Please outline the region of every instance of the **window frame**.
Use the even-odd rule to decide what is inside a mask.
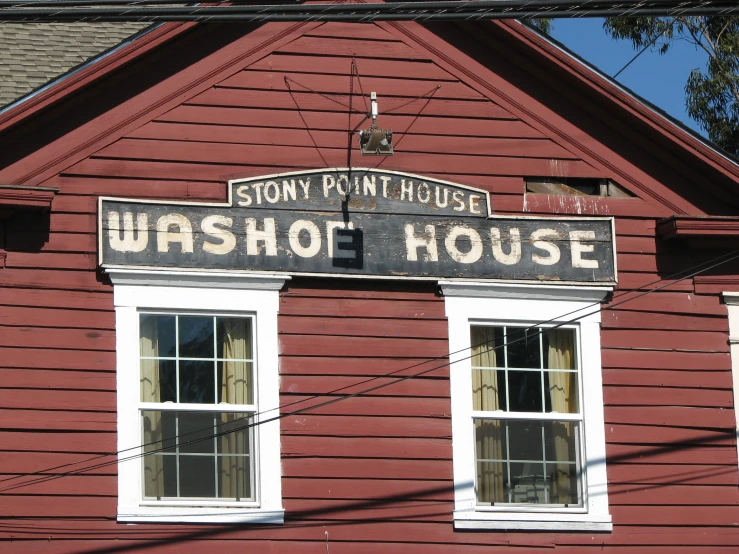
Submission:
[[[605,461],[605,439],[600,342],[600,308],[592,305],[601,302],[612,289],[608,287],[590,287],[485,283],[469,283],[442,281],[440,285],[444,296],[449,328],[453,466],[455,499],[454,526],[459,529],[489,529],[579,531],[612,531],[612,522],[608,507],[607,484]],[[565,326],[577,328],[579,356],[582,421],[582,465],[583,507],[563,508],[552,506],[478,506],[475,488],[476,477],[473,421],[471,345],[470,328],[474,325],[528,325],[547,322],[545,326],[571,321],[574,317],[579,320]]]
[[[118,497],[117,518],[119,522],[144,522],[209,523],[244,522],[281,524],[285,520],[281,497],[280,444],[280,420],[268,421],[279,413],[279,394],[277,316],[279,305],[279,291],[289,277],[230,273],[109,269],[108,273],[114,286],[114,301],[116,316],[117,398],[118,412]],[[140,410],[144,404],[140,401],[139,382],[139,315],[150,311],[174,314],[195,313],[211,316],[218,315],[253,316],[253,347],[256,415],[254,421],[268,420],[254,427],[255,473],[255,501],[234,502],[204,499],[188,500],[145,500],[143,492],[141,453],[142,435]],[[219,411],[228,411],[226,406],[215,404]]]

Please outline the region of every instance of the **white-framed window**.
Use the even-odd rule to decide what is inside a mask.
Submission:
[[[597,305],[611,289],[587,287],[441,282],[449,327],[455,505],[454,524],[459,529],[510,529],[611,531],[612,525],[608,509],[600,345],[600,313]]]
[[[284,515],[281,500],[279,433],[279,420],[267,421],[279,414],[279,394],[277,324],[279,293],[285,278],[227,273],[108,269],[115,290],[118,426],[118,520],[128,522],[234,522],[283,523]]]

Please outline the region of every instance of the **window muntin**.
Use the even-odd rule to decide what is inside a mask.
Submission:
[[[255,482],[256,462],[253,427],[249,425],[256,410],[254,399],[253,317],[192,314],[169,314],[141,312],[139,316],[140,418],[145,454],[142,464],[143,499],[148,501],[167,500],[207,500],[252,502],[256,500]]]
[[[575,328],[548,329],[500,325],[472,325],[470,329],[472,384],[472,412],[475,440],[475,489],[477,505],[482,508],[495,506],[538,505],[550,508],[580,508],[584,507],[581,454],[582,432],[582,416],[580,405],[577,335]]]

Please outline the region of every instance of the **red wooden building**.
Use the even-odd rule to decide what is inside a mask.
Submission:
[[[0,113],[0,537],[3,552],[185,552],[402,553],[571,552],[729,553],[739,546],[739,483],[734,398],[739,366],[739,297],[739,169],[737,163],[561,48],[518,22],[422,25],[388,22],[371,24],[163,25]],[[369,128],[370,91],[378,93],[378,127],[392,130],[393,156],[362,156],[349,129]]]

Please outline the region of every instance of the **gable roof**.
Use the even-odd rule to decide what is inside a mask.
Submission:
[[[150,25],[139,23],[81,23],[3,23],[0,27],[0,50],[3,54],[0,66],[0,108],[12,103],[98,57]]]
[[[682,199],[639,169],[642,162],[625,162],[623,157],[614,156],[597,141],[602,132],[593,132],[593,126],[585,133],[548,107],[549,94],[537,92],[520,102],[517,97],[517,85],[510,85],[506,78],[520,81],[515,74],[518,68],[535,75],[538,84],[565,97],[575,86],[575,108],[595,121],[603,120],[606,135],[616,130],[622,142],[626,131],[646,145],[659,143],[654,159],[663,166],[681,165],[690,170],[675,169],[661,182],[682,181],[683,190],[692,189],[693,198],[701,195],[695,185],[713,190],[715,197],[735,205],[739,186],[739,166],[706,143],[694,137],[619,88],[566,51],[519,23],[497,22],[421,26],[416,23],[377,22],[373,28],[390,32],[396,41],[405,41],[410,57],[431,58],[440,67],[490,100],[544,133],[557,144],[597,170],[622,176],[662,207],[661,213],[701,214],[701,210]],[[30,159],[21,165],[31,169],[30,174],[19,167],[3,172],[7,182],[26,179],[26,184],[40,184],[60,162],[72,164],[70,153],[78,160],[102,148],[139,126],[149,117],[154,117],[214,85],[231,74],[263,58],[280,45],[292,41],[316,28],[316,23],[299,23],[288,26],[269,24],[248,32],[241,28],[249,51],[227,48],[216,57],[217,65],[194,78],[192,70],[177,77],[176,86],[158,98],[152,91],[138,97],[137,106],[126,114],[118,109],[122,121],[101,133],[99,128],[71,150],[58,144],[35,162]],[[133,40],[115,53],[118,58],[133,61],[147,53],[164,51],[184,29],[200,29],[199,36],[208,36],[207,26],[184,24],[168,24],[147,35],[146,40]],[[84,83],[71,87],[63,81],[54,84],[40,96],[51,107],[85,84],[93,85],[118,66],[105,60],[86,69]],[[39,100],[35,98],[0,115],[0,131],[22,121],[39,109]],[[489,59],[481,65],[470,56],[470,47],[477,58],[488,56],[488,52],[504,55],[507,66],[489,70],[497,61]],[[381,49],[382,41],[375,40],[373,49]],[[346,40],[353,35],[345,30],[341,34]],[[478,66],[473,70],[464,66],[468,63]],[[629,125],[639,127],[637,136]],[[530,80],[524,84],[532,92]]]

